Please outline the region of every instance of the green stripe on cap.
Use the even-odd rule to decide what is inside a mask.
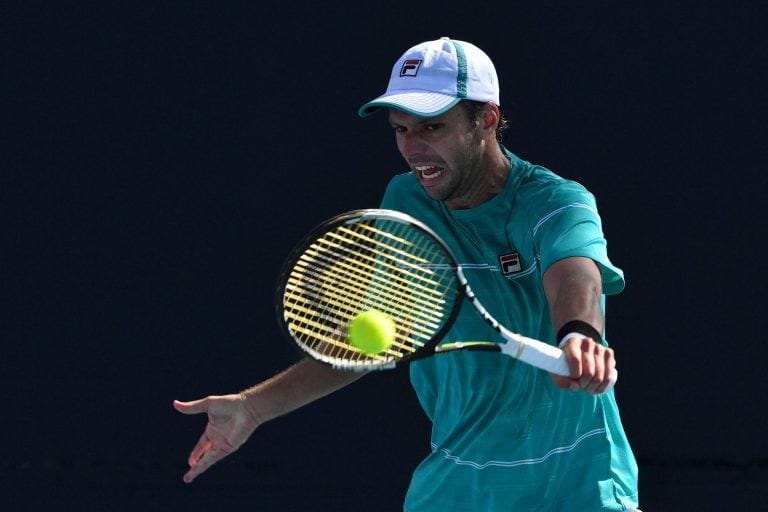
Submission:
[[[452,43],[456,49],[457,55],[457,65],[458,69],[457,78],[457,98],[466,98],[467,94],[467,60],[463,49],[458,42],[452,41]]]

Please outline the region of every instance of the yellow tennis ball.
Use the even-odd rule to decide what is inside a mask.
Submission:
[[[354,316],[348,326],[347,334],[349,343],[365,353],[370,354],[374,354],[382,352],[388,349],[393,343],[395,339],[396,329],[395,323],[391,316],[376,310],[368,310]]]

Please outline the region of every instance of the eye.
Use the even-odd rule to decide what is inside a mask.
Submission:
[[[428,131],[436,131],[442,128],[443,125],[440,123],[432,123],[425,125],[425,130]]]

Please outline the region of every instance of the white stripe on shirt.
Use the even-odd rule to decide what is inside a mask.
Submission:
[[[568,208],[584,208],[591,211],[596,214],[597,214],[594,208],[586,204],[580,203],[573,203],[557,209],[551,212],[545,216],[537,223],[533,229],[533,236],[535,237],[538,230],[543,224],[556,215]]]
[[[490,467],[514,467],[518,466],[538,464],[542,463],[552,456],[557,454],[571,452],[582,442],[586,439],[596,435],[605,434],[606,428],[598,428],[583,434],[574,441],[571,445],[554,448],[541,457],[530,459],[525,459],[514,461],[493,461],[479,462],[464,460],[459,457],[452,454],[451,451],[445,448],[440,448],[433,443],[432,448],[434,452],[438,451],[443,453],[446,459],[458,465],[467,465],[480,470]]]

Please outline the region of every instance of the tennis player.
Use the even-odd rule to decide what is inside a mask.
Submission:
[[[411,381],[422,407],[433,423],[430,453],[415,470],[403,506],[407,512],[580,511],[634,510],[638,505],[637,466],[621,423],[612,385],[616,375],[616,359],[604,338],[604,298],[624,289],[623,272],[610,261],[594,196],[582,186],[516,156],[499,142],[507,123],[500,110],[499,83],[493,62],[472,43],[444,38],[412,46],[394,64],[386,93],[359,108],[363,117],[385,110],[408,171],[391,179],[380,207],[403,211],[426,223],[446,241],[458,258],[474,290],[494,317],[516,332],[561,345],[571,370],[571,378],[557,377],[497,353],[466,352],[424,359],[410,365]],[[183,478],[189,482],[243,444],[258,426],[354,382],[361,374],[340,372],[304,359],[274,377],[240,393],[173,404],[185,414],[208,413],[209,423],[189,458],[190,469]],[[466,306],[444,341],[503,340],[472,309]]]

